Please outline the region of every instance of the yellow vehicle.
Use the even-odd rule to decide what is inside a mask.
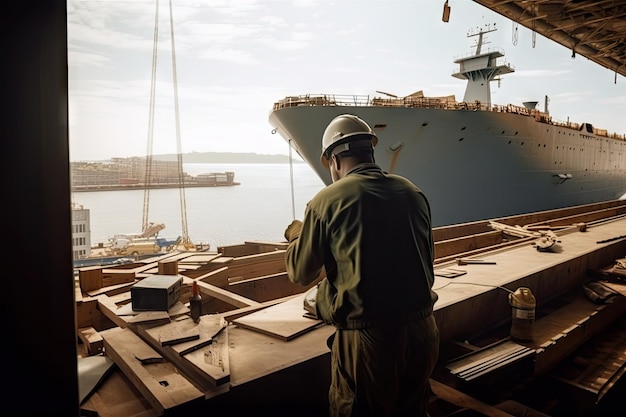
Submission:
[[[141,238],[131,239],[117,238],[112,241],[110,249],[113,255],[128,255],[136,258],[141,255],[160,253],[162,249],[158,244],[156,238]]]

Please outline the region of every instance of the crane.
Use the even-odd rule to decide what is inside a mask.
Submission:
[[[151,83],[149,109],[148,133],[145,172],[144,185],[145,183],[143,207],[142,230],[146,230],[149,226],[149,207],[150,185],[152,181],[154,122],[157,65],[159,22],[159,0],[156,0],[156,5],[154,29],[152,60]],[[182,245],[186,250],[195,247],[189,238],[186,211],[186,202],[182,154],[178,97],[175,44],[174,29],[172,7],[172,0],[169,0],[170,33],[171,41],[172,66],[174,97],[177,152],[178,184],[180,193],[180,203],[182,227],[182,233],[179,245]]]

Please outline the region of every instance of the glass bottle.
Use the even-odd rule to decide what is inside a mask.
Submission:
[[[199,292],[199,288],[197,283],[195,280],[192,285],[192,294],[189,301],[190,307],[191,317],[196,324],[200,321],[200,317],[202,310],[202,303],[201,296]]]

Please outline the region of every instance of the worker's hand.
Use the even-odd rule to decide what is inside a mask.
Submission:
[[[286,229],[284,233],[284,236],[287,241],[290,242],[296,238],[300,236],[302,226],[302,222],[299,220],[293,220]]]

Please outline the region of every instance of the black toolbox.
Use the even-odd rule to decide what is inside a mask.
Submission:
[[[167,311],[179,300],[180,296],[183,278],[179,275],[151,275],[134,284],[131,288],[132,309],[135,311]]]

